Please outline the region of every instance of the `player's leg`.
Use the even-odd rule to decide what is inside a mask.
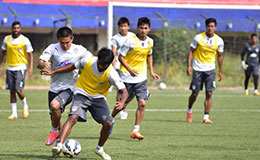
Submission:
[[[56,146],[52,148],[52,152],[54,157],[58,156],[58,155],[61,151],[63,149],[64,143],[66,139],[69,135],[71,132],[72,128],[77,122],[78,121],[82,122],[86,122],[87,118],[86,111],[86,109],[90,103],[88,105],[88,101],[90,101],[84,96],[80,94],[76,94],[72,102],[69,115],[66,121],[61,130],[59,137],[59,141]]]
[[[260,94],[258,91],[258,82],[259,72],[258,74],[259,70],[259,66],[258,65],[254,65],[253,67],[253,71],[254,85],[254,95],[259,96]]]
[[[137,98],[138,103],[138,107],[136,111],[136,115],[135,124],[132,132],[130,136],[133,139],[138,139],[140,140],[144,139],[144,136],[141,135],[140,130],[140,126],[143,119],[146,105],[146,100],[149,98],[147,92],[147,80],[145,80],[145,81],[138,83],[134,85],[135,89],[134,92]]]
[[[12,120],[14,119],[17,119],[18,118],[17,111],[17,101],[16,97],[15,82],[15,72],[13,71],[6,70],[6,89],[9,90],[10,90],[10,101],[12,112],[12,114],[7,118]]]
[[[101,131],[100,132],[100,136],[97,147],[96,146],[95,153],[103,158],[103,159],[110,160],[111,158],[106,152],[105,154],[103,147],[106,142],[108,138],[110,133],[110,129],[112,125],[112,119],[113,119],[110,115],[110,111],[107,103],[105,99],[103,98],[99,98],[97,99],[93,99],[92,102],[91,107],[88,108],[92,116],[97,123],[101,123],[102,125]]]
[[[193,75],[192,80],[190,86],[190,90],[192,91],[190,97],[189,95],[188,103],[188,107],[186,115],[186,120],[191,123],[193,119],[192,111],[192,107],[195,102],[200,90],[202,90],[203,84],[202,82],[203,72],[193,71]]]
[[[205,94],[204,108],[205,108],[204,112],[203,123],[210,124],[214,123],[209,119],[209,115],[212,104],[212,97],[213,91],[214,91],[216,87],[215,83],[216,71],[214,70],[211,71],[206,71],[204,77],[206,79],[202,80],[205,81],[206,95]]]
[[[244,87],[245,91],[244,89],[244,95],[247,95],[245,96],[249,95],[248,89],[248,85],[249,81],[252,68],[250,65],[249,65],[247,69],[246,71],[245,69],[245,76]]]
[[[65,109],[66,105],[70,103],[72,99],[73,93],[69,88],[58,93],[49,92],[49,104],[51,119],[52,124],[51,131],[45,143],[45,144],[49,146],[49,145],[53,144],[58,137],[60,132],[59,132],[62,126],[61,125],[61,116],[63,112]]]
[[[22,91],[25,85],[26,71],[27,70],[18,70],[20,71],[16,71],[15,78],[15,82],[16,92],[20,99],[23,105],[23,118],[27,118],[29,115],[29,106],[28,106],[26,97],[23,91]]]
[[[125,83],[126,88],[128,92],[128,97],[125,103],[124,108],[126,108],[128,103],[133,99],[134,95],[134,85],[129,83]],[[112,121],[112,125],[110,130],[110,134],[112,134],[114,126],[115,120],[115,116],[122,110],[117,110],[115,106],[112,112],[112,116],[113,120]]]

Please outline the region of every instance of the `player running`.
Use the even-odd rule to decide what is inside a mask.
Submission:
[[[250,77],[251,73],[253,74],[254,82],[254,95],[255,95],[259,96],[260,94],[258,91],[258,87],[259,67],[260,60],[259,57],[260,51],[260,47],[258,43],[258,38],[256,34],[252,34],[251,37],[251,43],[246,44],[241,54],[242,68],[244,69],[245,73],[245,79],[244,86],[245,88],[244,95],[249,95],[248,88],[248,84]],[[246,54],[246,62],[244,61],[244,57]]]
[[[23,91],[22,91],[24,87],[27,67],[28,61],[28,55],[29,57],[29,65],[28,74],[29,78],[32,76],[33,72],[33,49],[30,41],[28,38],[21,34],[21,25],[19,21],[16,21],[12,23],[11,31],[12,29],[12,34],[5,37],[3,41],[2,47],[2,51],[0,57],[0,64],[1,64],[6,54],[6,65],[8,66],[6,72],[6,89],[11,91],[10,92],[10,101],[12,110],[12,114],[7,118],[11,120],[19,118],[18,117],[17,112],[17,103],[16,94],[17,94],[21,101],[23,105],[23,118],[27,118],[29,115],[29,108],[27,102],[26,97]]]
[[[119,73],[120,65],[120,63],[118,59],[119,54],[118,51],[126,41],[129,37],[134,36],[134,33],[130,32],[129,31],[129,24],[130,26],[129,20],[125,17],[121,17],[118,22],[119,33],[118,33],[112,37],[111,44],[112,42],[111,47],[114,54],[115,58],[112,64]],[[126,108],[121,111],[120,110],[119,116],[120,114],[120,119],[127,119],[128,114]],[[120,98],[118,92],[117,94],[117,101]]]
[[[137,29],[138,33],[127,40],[119,50],[119,61],[121,62],[120,69],[120,77],[124,82],[126,86],[129,95],[126,104],[128,104],[131,100],[134,93],[136,97],[138,102],[138,107],[136,111],[136,118],[134,128],[130,136],[133,139],[137,139],[141,140],[145,137],[140,133],[140,126],[143,119],[146,102],[148,98],[147,89],[147,64],[148,62],[148,67],[150,71],[151,76],[155,79],[160,79],[160,77],[153,71],[152,54],[153,40],[147,36],[151,29],[150,26],[150,20],[146,17],[142,17],[138,19]],[[113,119],[117,115],[120,110],[114,108],[112,115]]]
[[[210,124],[214,122],[209,119],[209,115],[212,104],[212,94],[216,87],[215,79],[216,73],[215,65],[216,57],[217,55],[217,59],[219,68],[219,74],[218,72],[219,79],[217,80],[222,81],[222,67],[223,57],[224,43],[221,37],[215,34],[216,27],[217,23],[215,18],[210,18],[205,21],[206,25],[206,31],[196,35],[190,46],[190,50],[188,54],[187,74],[190,76],[192,73],[192,68],[193,66],[193,74],[192,81],[190,85],[190,89],[192,92],[189,98],[188,105],[187,116],[186,118],[188,122],[192,122],[192,107],[199,93],[203,88],[203,84],[205,83],[206,93],[204,104],[205,110],[203,119],[203,123]],[[193,58],[192,67],[191,66],[191,62]]]
[[[86,112],[89,111],[96,122],[102,124],[99,141],[95,151],[96,155],[97,154],[106,160],[111,160],[111,157],[105,153],[103,147],[109,136],[109,132],[112,124],[112,119],[108,105],[106,101],[106,97],[109,89],[111,85],[115,85],[118,89],[121,94],[121,100],[116,102],[115,108],[121,110],[124,105],[128,95],[124,84],[120,78],[118,74],[114,68],[111,64],[114,58],[113,51],[106,48],[102,48],[98,53],[98,58],[94,57],[87,59],[83,59],[78,62],[53,71],[47,71],[46,74],[51,75],[60,73],[66,71],[70,71],[76,69],[83,68],[82,72],[76,84],[76,88],[73,99],[70,111],[69,116],[63,127],[61,131],[59,143],[52,149],[54,157],[58,155],[61,151],[63,147],[64,143],[66,139],[70,133],[72,128],[77,122],[86,122],[87,118]]]
[[[65,109],[66,105],[70,103],[72,99],[73,92],[78,75],[79,70],[76,69],[69,72],[56,74],[51,76],[51,84],[48,96],[50,114],[51,122],[52,128],[51,126],[51,131],[45,143],[48,146],[53,144],[58,136],[59,136],[59,132],[62,126],[61,123],[61,115]],[[71,29],[67,27],[61,27],[57,32],[57,37],[59,42],[49,45],[43,52],[39,59],[40,59],[37,67],[40,69],[50,69],[54,70],[61,67],[66,65],[73,64],[83,57],[91,57],[92,55],[87,49],[80,45],[72,44],[74,38],[73,33]]]

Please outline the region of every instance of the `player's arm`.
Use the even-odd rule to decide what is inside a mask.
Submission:
[[[112,64],[115,69],[116,65],[116,59],[117,47],[116,47],[112,45],[111,44],[111,48],[114,55],[114,59],[112,63]]]
[[[5,56],[6,52],[6,50],[2,50],[0,56],[0,66]]]
[[[132,76],[134,76],[138,75],[138,72],[134,70],[132,70],[126,62],[124,56],[123,57],[120,53],[119,58],[119,60],[121,64],[125,67]]]
[[[28,76],[31,77],[33,73],[33,61],[34,57],[33,59],[33,53],[31,52],[27,52],[29,56],[29,60],[30,58],[29,62],[30,60],[28,72]]]
[[[217,52],[217,60],[219,68],[219,73],[218,74],[219,78],[218,81],[221,81],[222,79],[222,73],[223,69],[222,71],[223,57],[223,52]]]
[[[192,73],[192,68],[191,64],[193,55],[193,52],[196,50],[192,47],[190,47],[190,49],[188,53],[187,67],[187,75],[189,75],[189,77]]]
[[[37,68],[40,69],[44,69],[42,68],[50,69],[51,67],[51,63],[47,61],[41,59],[38,61]]]
[[[46,75],[50,75],[58,73],[61,73],[73,71],[75,68],[76,70],[75,64],[68,64],[68,65],[61,67],[55,70],[51,70],[45,69],[41,70],[41,74]]]
[[[247,68],[244,58],[247,51],[247,47],[245,46],[242,51],[241,54],[241,65],[243,70],[247,70]]]
[[[160,76],[155,73],[154,74],[153,67],[153,61],[152,54],[149,54],[147,57],[148,68],[149,68],[151,76],[154,77],[152,78],[156,80],[161,78],[160,77]]]

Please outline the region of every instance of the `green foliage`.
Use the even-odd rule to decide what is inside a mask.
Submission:
[[[197,32],[194,30],[188,30],[186,27],[182,26],[172,26],[167,28],[166,33],[166,37],[163,37],[163,28],[161,29],[157,32],[155,32],[155,43],[153,55],[156,64],[162,62],[164,54],[163,48],[164,38],[165,38],[166,47],[167,53],[167,60],[170,61],[175,61],[182,63],[186,63],[187,59],[187,54],[189,50],[191,41],[192,41]]]

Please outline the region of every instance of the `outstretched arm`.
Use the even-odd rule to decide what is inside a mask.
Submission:
[[[41,70],[41,74],[44,75],[50,75],[58,73],[69,72],[75,69],[76,69],[76,68],[74,64],[70,64],[68,65],[67,65],[52,71],[48,69],[45,69]]]
[[[150,71],[150,73],[153,78],[153,79],[157,80],[160,79],[160,76],[155,73],[154,74],[153,67],[153,59],[151,54],[147,56],[147,59],[148,67]]]

